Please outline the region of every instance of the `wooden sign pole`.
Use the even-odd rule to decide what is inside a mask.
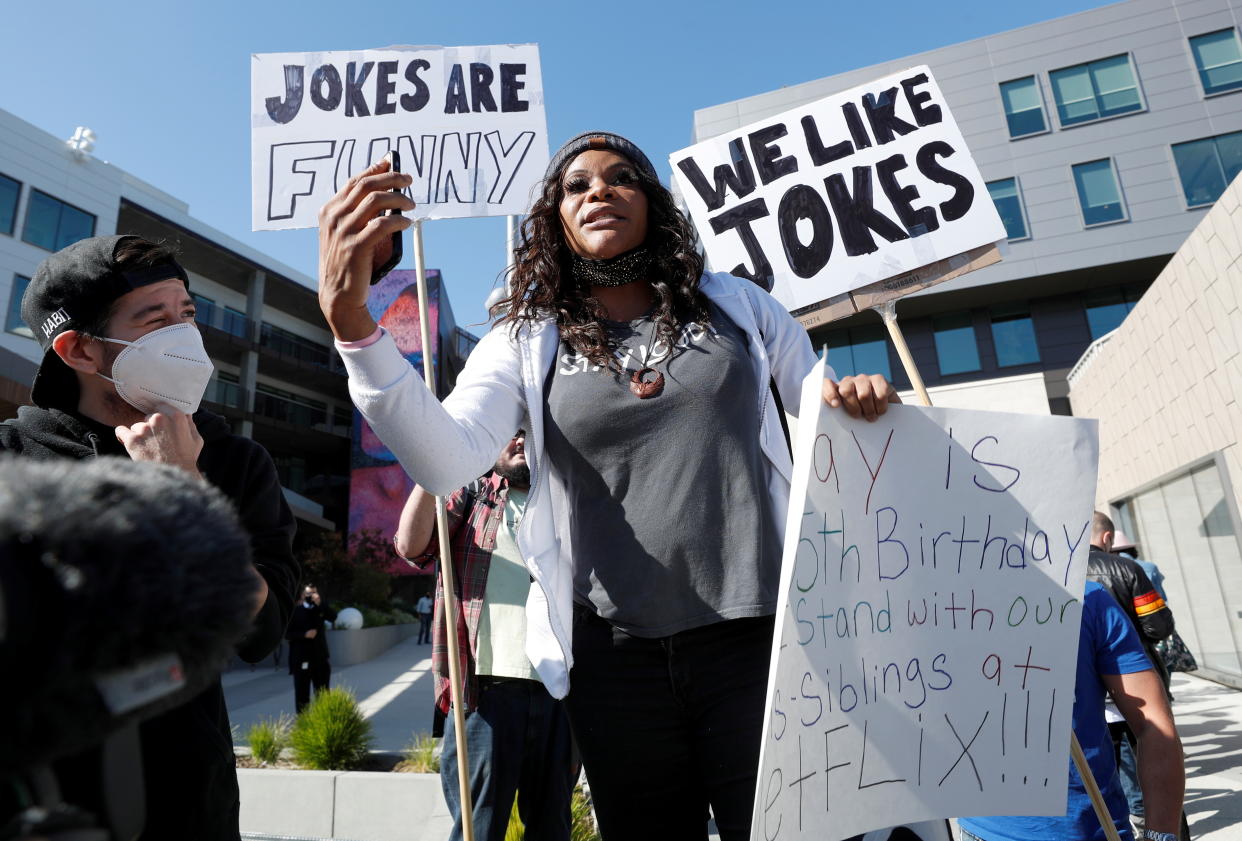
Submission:
[[[465,718],[456,617],[458,612],[445,501],[441,496],[435,496],[435,503],[437,532],[440,551],[440,567],[443,584],[444,615],[447,619],[447,642],[449,666],[450,693],[454,722],[462,828],[464,841],[474,841],[473,814],[465,728]],[[413,234],[421,342],[425,383],[433,396],[437,396],[428,313],[428,300],[421,219],[413,223]]]

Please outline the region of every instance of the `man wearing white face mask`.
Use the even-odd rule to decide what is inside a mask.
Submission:
[[[0,424],[0,450],[35,459],[121,457],[172,464],[219,487],[235,504],[251,539],[255,576],[252,631],[238,643],[238,653],[251,663],[263,659],[279,644],[293,607],[301,570],[292,553],[293,517],[283,497],[272,458],[258,443],[232,434],[224,419],[198,408],[213,369],[196,326],[186,273],[169,249],[131,235],[88,238],[52,255],[37,269],[22,299],[22,314],[45,353],[31,390],[34,405],[20,408],[18,417]],[[219,681],[187,704],[142,724],[140,736],[146,803],[144,839],[238,839],[238,793],[228,718]],[[57,771],[66,800],[107,819],[97,752],[60,764]],[[118,605],[118,622],[124,621],[124,605]]]

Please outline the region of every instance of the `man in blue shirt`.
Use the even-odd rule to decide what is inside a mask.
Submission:
[[[1099,584],[1088,580],[1084,597],[1076,677],[1073,727],[1112,816],[1115,827],[1123,841],[1133,839],[1104,714],[1105,695],[1107,691],[1137,737],[1138,773],[1147,806],[1147,826],[1142,837],[1159,841],[1176,841],[1185,783],[1181,746],[1162,682],[1151,665],[1131,622],[1107,590]],[[1107,837],[1097,818],[1082,780],[1070,761],[1067,813],[1061,817],[1031,816],[975,817],[958,819],[964,839],[990,841],[1103,841]]]

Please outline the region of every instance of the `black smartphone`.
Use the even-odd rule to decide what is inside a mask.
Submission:
[[[402,237],[402,231],[396,231],[391,236],[391,253],[388,259],[381,265],[374,268],[370,282],[373,285],[379,282],[394,268],[398,265],[403,256]],[[388,154],[390,160],[392,172],[401,172],[400,155],[396,149],[391,149]],[[394,208],[386,211],[386,215],[401,215],[401,210]],[[392,192],[401,192],[398,188]]]

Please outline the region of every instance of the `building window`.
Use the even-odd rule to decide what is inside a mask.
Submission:
[[[213,321],[214,312],[216,308],[214,300],[206,297],[197,293],[191,292],[191,297],[195,304],[195,320],[199,325],[210,327],[214,326]]]
[[[9,302],[6,315],[5,331],[30,338],[34,338],[33,332],[25,323],[21,315],[21,303],[25,290],[30,282],[30,278],[22,275],[15,275],[13,281]]]
[[[300,396],[284,390],[258,383],[256,389],[254,410],[255,414],[304,427],[311,427],[325,423],[327,419],[327,403]]]
[[[96,217],[38,190],[31,190],[27,206],[23,234],[24,241],[50,251],[58,251],[77,241],[94,236]]]
[[[245,339],[249,339],[249,322],[244,313],[231,307],[224,306],[221,315],[220,329],[232,335]]]
[[[1242,169],[1242,131],[1174,145],[1172,150],[1188,207],[1206,206],[1215,202]]]
[[[320,367],[329,368],[329,350],[327,346],[310,340],[289,331],[263,321],[260,328],[260,344],[277,352]]]
[[[1141,297],[1144,287],[1132,285],[1130,286],[1091,290],[1086,293],[1085,310],[1092,341],[1118,328]]]
[[[1001,96],[1011,139],[1044,132],[1048,129],[1045,117],[1043,102],[1037,81],[1033,75],[1024,78],[1002,83],[1000,87]]]
[[[833,368],[838,378],[863,373],[879,373],[892,380],[885,329],[878,325],[866,325],[832,332],[827,338],[828,362]]]
[[[1004,224],[1009,240],[1021,240],[1029,237],[1022,201],[1015,177],[986,183],[988,190]]]
[[[1120,221],[1124,221],[1127,217],[1114,167],[1110,158],[1073,165],[1073,173],[1084,223],[1087,227]]]
[[[1143,110],[1143,105],[1129,55],[1124,54],[1053,71],[1049,74],[1060,123],[1064,127]]]
[[[225,371],[218,370],[215,377],[209,384],[205,399],[226,406],[237,408],[242,408],[242,394],[238,376]]]
[[[998,368],[1038,362],[1040,358],[1033,322],[1027,305],[1014,306],[993,308],[991,314],[991,328],[993,340],[996,351]]]
[[[0,233],[12,236],[21,186],[19,182],[0,173]]]
[[[1190,38],[1190,45],[1205,94],[1215,94],[1242,88],[1242,52],[1237,31],[1233,28],[1229,28]]]
[[[933,318],[934,338],[941,376],[980,370],[981,366],[971,313],[966,312]]]

